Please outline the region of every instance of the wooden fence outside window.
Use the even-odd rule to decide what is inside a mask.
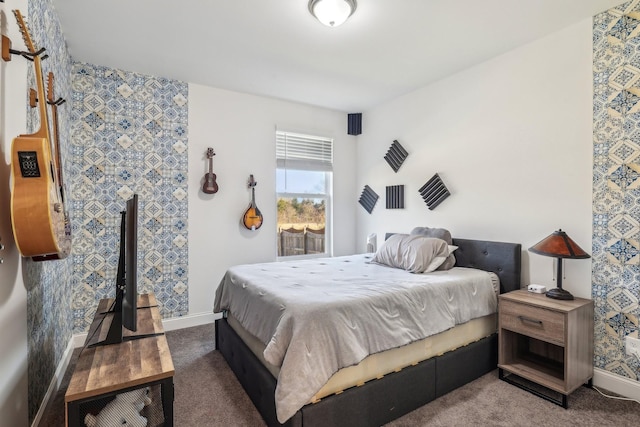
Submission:
[[[325,228],[316,229],[305,226],[301,229],[293,227],[285,228],[278,227],[278,256],[286,256],[310,254],[325,254]]]

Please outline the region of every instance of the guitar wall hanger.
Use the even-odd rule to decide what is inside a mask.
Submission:
[[[42,48],[32,53],[32,52],[17,50],[11,48],[11,41],[8,36],[2,35],[2,58],[5,62],[9,62],[12,58],[11,55],[18,55],[30,61],[33,61],[35,57],[39,56],[46,51],[46,48]],[[40,58],[43,60],[49,57],[45,55]]]
[[[29,105],[32,109],[36,107],[39,100],[37,96],[37,92],[35,89],[31,88],[29,91]],[[59,106],[65,103],[67,101],[66,100],[60,97],[54,101],[48,99],[46,103],[52,106]]]
[[[66,100],[60,97],[54,101],[49,101],[48,99],[47,103],[50,105],[54,105],[59,106],[65,103],[66,101]]]

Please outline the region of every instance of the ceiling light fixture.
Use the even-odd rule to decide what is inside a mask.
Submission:
[[[308,4],[308,8],[311,14],[323,24],[332,27],[337,27],[346,21],[354,12],[356,10],[357,4],[356,0],[310,0]]]

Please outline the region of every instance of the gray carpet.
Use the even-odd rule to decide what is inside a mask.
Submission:
[[[582,387],[569,397],[569,409],[564,409],[498,379],[497,370],[418,409],[387,425],[389,427],[420,426],[637,426],[640,422],[640,403],[608,399],[602,396],[595,390]],[[214,348],[214,325],[206,325],[166,332],[175,367],[175,426],[180,427],[223,426],[264,426],[265,424],[222,357]],[[64,426],[64,391],[70,379],[67,372],[60,391],[39,425],[48,426]],[[78,352],[73,355],[69,371],[73,368]]]

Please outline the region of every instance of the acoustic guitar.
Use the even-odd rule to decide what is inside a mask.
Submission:
[[[254,231],[260,228],[263,222],[263,217],[255,202],[255,187],[257,183],[254,179],[253,175],[251,173],[248,185],[252,192],[252,199],[250,204],[243,217],[243,223],[244,227],[250,230]]]
[[[58,259],[66,257],[70,251],[70,236],[68,224],[65,224],[65,212],[63,199],[56,181],[59,177],[52,151],[49,123],[46,106],[44,86],[40,56],[44,50],[37,51],[19,9],[13,10],[26,46],[32,56],[35,72],[40,123],[38,130],[32,134],[19,135],[12,141],[11,168],[12,185],[11,190],[11,202],[12,226],[17,248],[24,257],[41,257],[35,260]]]
[[[209,161],[209,172],[205,174],[204,180],[203,187],[202,191],[207,194],[215,194],[218,190],[218,185],[216,182],[216,175],[213,171],[213,157],[215,154],[213,148],[209,147],[206,154]]]

